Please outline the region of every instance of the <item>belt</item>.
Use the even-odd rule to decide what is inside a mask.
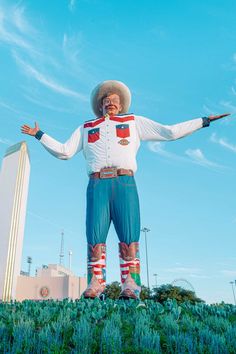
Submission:
[[[130,169],[124,169],[122,168],[118,169],[114,167],[110,167],[112,168],[102,168],[99,172],[95,172],[90,174],[90,177],[95,178],[105,179],[108,178],[113,178],[119,176],[125,175],[132,176],[134,175],[133,171]]]

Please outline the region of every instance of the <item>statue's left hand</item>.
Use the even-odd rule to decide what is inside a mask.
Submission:
[[[223,118],[224,117],[228,116],[232,113],[224,113],[226,114],[216,115],[211,115],[207,117],[212,121]]]

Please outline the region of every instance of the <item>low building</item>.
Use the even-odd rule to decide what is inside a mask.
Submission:
[[[22,301],[26,299],[37,300],[49,300],[47,299],[61,300],[67,298],[74,300],[80,298],[87,285],[87,278],[83,277],[79,277],[74,274],[68,269],[60,265],[54,264],[49,264],[48,266],[44,266],[40,269],[37,269],[35,278],[27,275],[19,275],[17,279],[16,298],[17,301]]]

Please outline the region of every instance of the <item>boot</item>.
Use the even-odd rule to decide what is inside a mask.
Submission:
[[[83,298],[91,298],[93,299],[100,296],[104,290],[106,285],[106,244],[97,244],[93,246],[88,243],[88,257],[87,261],[88,271],[88,285],[86,289],[83,294]]]
[[[129,245],[123,242],[122,241],[119,245],[120,268],[121,272],[121,276],[122,290],[119,298],[128,299],[132,298],[133,299],[139,299],[140,291],[141,293],[140,271],[139,246],[139,242],[134,242]]]

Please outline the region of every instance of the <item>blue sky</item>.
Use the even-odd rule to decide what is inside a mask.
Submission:
[[[88,180],[83,155],[79,154],[69,161],[58,160],[48,154],[36,139],[20,134],[20,126],[24,124],[33,125],[37,120],[41,129],[60,141],[64,142],[83,121],[93,118],[90,103],[90,94],[95,85],[104,80],[115,79],[125,82],[132,92],[131,112],[151,118],[164,124],[171,124],[215,113],[231,112],[231,116],[195,133],[187,138],[168,143],[143,143],[138,155],[138,170],[136,177],[140,197],[142,226],[150,228],[148,239],[150,283],[155,284],[154,273],[158,273],[157,284],[169,283],[177,279],[186,279],[193,285],[198,296],[209,302],[233,302],[233,294],[229,282],[236,279],[236,183],[236,46],[235,1],[161,1],[144,1],[67,0],[45,2],[0,0],[0,56],[1,74],[0,97],[0,160],[9,146],[23,140],[27,141],[31,159],[31,172],[22,264],[22,269],[27,269],[26,258],[30,255],[33,259],[33,270],[43,264],[59,262],[60,236],[62,228],[65,234],[65,265],[68,265],[68,251],[72,249],[72,270],[79,275],[86,273],[85,204],[85,193]],[[118,240],[112,226],[108,236],[108,282],[119,280]],[[140,240],[143,283],[147,285],[144,236]]]

